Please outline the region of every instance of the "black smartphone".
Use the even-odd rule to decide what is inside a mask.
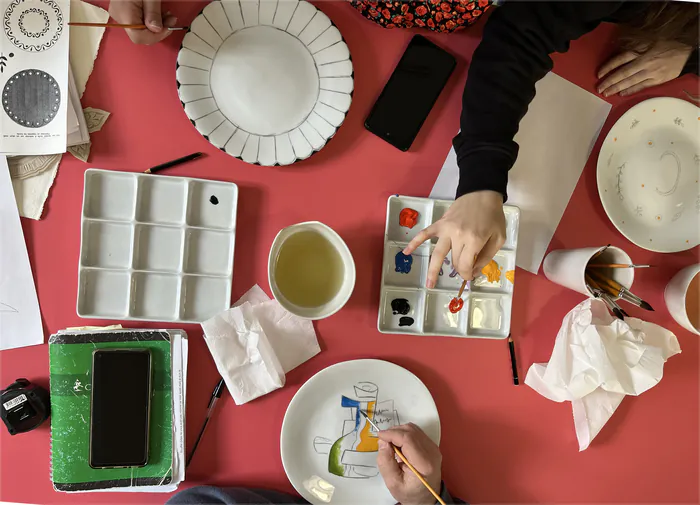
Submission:
[[[93,352],[91,399],[90,440],[89,465],[94,468],[139,467],[147,465],[148,459],[149,425],[152,381],[151,364],[151,352],[147,349],[98,349]]]
[[[371,132],[402,151],[408,150],[453,71],[456,65],[456,58],[421,35],[415,35],[411,40],[406,50],[367,118],[364,126]]]

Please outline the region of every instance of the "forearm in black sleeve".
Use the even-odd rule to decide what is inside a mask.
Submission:
[[[460,122],[461,132],[453,139],[460,171],[460,180],[456,196],[480,190],[492,190],[502,193],[505,201],[508,172],[515,162],[519,146],[512,140],[518,130],[518,125],[535,95],[535,83],[553,68],[550,53],[568,51],[569,42],[594,29],[600,22],[619,8],[622,2],[529,2],[509,0],[502,7],[498,7],[486,24],[482,40],[474,54],[463,96],[463,105]]]

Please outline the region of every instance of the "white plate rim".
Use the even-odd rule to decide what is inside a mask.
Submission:
[[[301,401],[299,399],[306,389],[310,389],[312,383],[316,382],[319,376],[322,376],[332,369],[344,368],[350,364],[361,364],[387,366],[400,371],[400,373],[406,373],[425,389],[431,402],[437,416],[437,439],[436,444],[439,445],[442,437],[442,428],[438,409],[433,396],[430,390],[420,378],[411,371],[395,363],[385,360],[370,358],[359,358],[361,359],[348,360],[330,365],[319,371],[305,381],[303,385],[299,388],[290,401],[285,412],[280,433],[280,455],[285,473],[289,481],[298,493],[305,499],[310,499],[312,498],[306,490],[293,482],[289,475],[288,465],[285,460],[284,449],[284,439],[285,429],[289,422],[290,411],[295,403]],[[323,505],[322,503],[311,501],[313,504]]]
[[[611,127],[606,136],[601,146],[597,161],[596,172],[596,183],[599,197],[604,210],[609,220],[622,235],[628,240],[640,248],[653,252],[664,253],[671,253],[682,252],[698,246],[698,243],[689,243],[687,247],[681,246],[681,248],[669,247],[656,247],[657,242],[651,246],[647,243],[639,241],[630,233],[626,232],[626,226],[614,219],[611,215],[610,203],[604,197],[602,184],[604,175],[603,172],[607,167],[604,158],[621,123],[629,121],[630,117],[644,107],[653,104],[663,104],[665,102],[671,102],[681,107],[692,106],[699,110],[699,108],[689,101],[674,97],[653,97],[636,104],[626,111],[622,115]],[[700,109],[698,112],[700,116]]]
[[[346,111],[342,112],[343,118],[337,126],[331,125],[333,132],[329,135],[325,135],[319,131],[318,133],[323,143],[318,147],[311,146],[311,153],[305,156],[297,156],[296,152],[292,149],[294,153],[294,160],[288,163],[280,162],[277,158],[273,164],[264,164],[259,161],[259,155],[255,162],[246,161],[243,157],[245,145],[241,149],[241,154],[234,154],[226,150],[226,142],[223,146],[218,146],[213,143],[210,138],[210,134],[202,134],[197,127],[196,120],[191,118],[187,113],[185,106],[187,104],[182,99],[180,89],[183,84],[177,76],[178,70],[182,65],[178,62],[183,49],[187,49],[184,44],[184,36],[180,46],[176,63],[176,82],[178,93],[178,97],[182,107],[190,122],[204,138],[218,149],[240,160],[253,165],[264,166],[287,166],[311,157],[325,147],[328,143],[335,135],[346,119],[352,105],[352,101],[354,97],[354,66],[349,48],[342,34],[330,17],[326,14],[317,6],[305,0],[290,0],[297,5],[291,16],[285,32],[295,37],[308,49],[308,45],[300,40],[298,36],[287,31],[297,9],[299,4],[310,4],[315,10],[314,17],[318,11],[329,19],[330,25],[322,34],[330,28],[335,28],[340,34],[340,42],[348,48],[348,56],[346,60],[340,60],[339,63],[347,61],[350,66],[350,74],[337,77],[346,77],[352,80],[352,89],[348,92],[341,92],[348,95],[350,102]],[[260,6],[267,0],[223,0],[230,2],[234,2],[240,5],[241,2],[248,2],[257,4],[258,16],[260,11]],[[202,9],[193,20],[202,17],[206,18],[203,11],[210,5],[216,2],[223,3],[222,0],[213,0]],[[249,26],[245,25],[241,28],[234,29],[227,37],[232,35],[238,31]],[[191,31],[192,22],[184,34],[195,33]],[[250,133],[247,135],[258,137],[258,143],[263,136]],[[277,5],[288,0],[273,0]],[[258,22],[255,26],[273,26]],[[233,124],[233,122],[224,115],[224,118]],[[317,104],[322,103],[317,96]],[[319,81],[322,76],[319,75]],[[234,132],[238,130],[237,126]],[[231,134],[229,141],[233,136]],[[311,144],[308,140],[306,141]]]

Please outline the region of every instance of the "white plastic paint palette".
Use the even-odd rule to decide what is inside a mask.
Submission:
[[[178,56],[177,82],[179,95],[186,114],[199,132],[218,148],[247,162],[266,166],[290,164],[307,158],[323,147],[341,125],[350,106],[354,82],[349,50],[339,31],[327,16],[312,4],[302,0],[223,0],[210,2],[191,24]]]
[[[238,190],[236,184],[194,179],[89,169],[85,175],[77,312],[80,317],[194,323],[203,321],[230,306]]]
[[[471,290],[463,293],[464,306],[457,314],[450,313],[448,306],[451,300],[456,297],[463,279],[453,270],[451,252],[446,259],[434,290],[425,288],[430,257],[435,246],[435,239],[425,243],[413,252],[411,269],[406,273],[396,269],[396,255],[423,229],[441,218],[453,202],[395,195],[388,198],[381,295],[378,319],[378,328],[381,333],[435,335],[486,338],[505,338],[509,334],[513,283],[506,278],[506,272],[515,270],[515,260],[520,211],[517,207],[503,206],[506,217],[506,241],[503,248],[493,257],[501,273],[492,283],[483,274],[471,282]],[[419,212],[416,224],[411,228],[400,225],[400,213],[405,207]]]

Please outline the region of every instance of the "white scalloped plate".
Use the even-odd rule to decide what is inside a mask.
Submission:
[[[178,57],[177,79],[179,95],[186,114],[199,132],[215,146],[244,161],[267,166],[286,165],[305,159],[323,147],[341,125],[350,106],[353,87],[353,68],[348,48],[338,30],[326,15],[311,4],[302,0],[216,0],[205,7],[200,15],[195,18],[183,40]]]
[[[610,220],[627,239],[645,250],[668,253],[683,251],[697,246],[700,241],[700,108],[684,100],[666,97],[648,99],[632,107],[613,126],[602,145],[597,166],[598,191],[604,208]]]

